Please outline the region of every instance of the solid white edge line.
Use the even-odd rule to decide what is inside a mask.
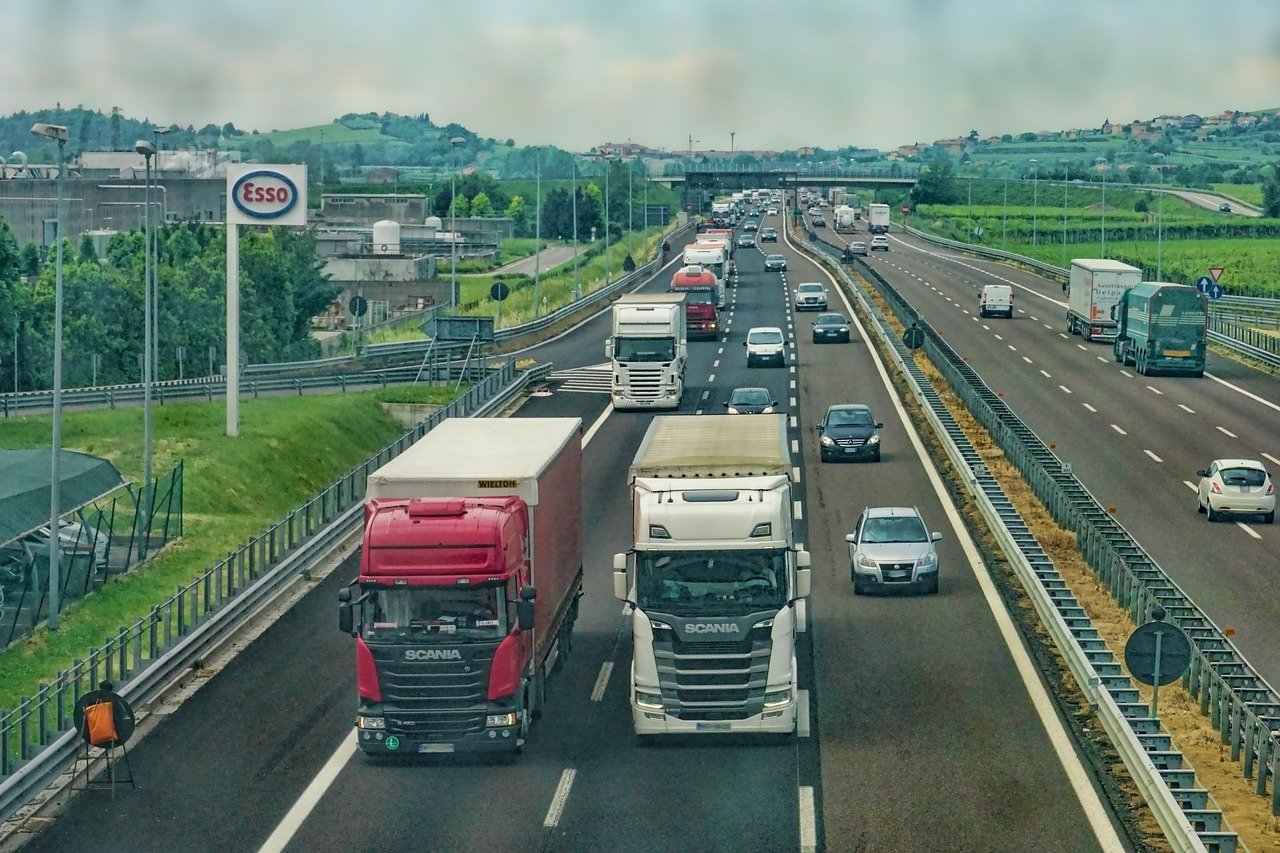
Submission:
[[[1057,714],[1053,701],[1049,696],[1012,620],[981,556],[926,450],[914,424],[898,396],[878,350],[872,345],[868,349],[883,384],[890,394],[895,410],[965,554],[1017,669],[1029,697],[1095,836],[1104,850],[1121,851],[1125,849],[1091,780],[1074,749],[1071,738]],[[864,341],[870,342],[870,335],[858,318],[844,290],[837,288]]]
[[[799,845],[800,853],[816,853],[817,848],[816,816],[815,811],[814,790],[812,786],[800,786],[798,793],[799,823]]]
[[[1206,372],[1204,376],[1261,404],[1267,406],[1276,411],[1280,411],[1280,406],[1275,403],[1258,396],[1232,383]]]
[[[600,672],[590,695],[590,700],[594,702],[599,702],[603,697],[614,666],[614,661],[606,661],[602,663]]]
[[[586,447],[614,410],[611,404],[605,407],[601,414],[591,426],[585,434],[582,441],[582,447]]]
[[[561,818],[576,775],[576,768],[566,768],[563,772],[543,823],[544,828],[553,828],[558,825]]]
[[[357,749],[357,735],[354,729],[344,739],[259,849],[259,853],[279,853],[287,846],[326,791],[336,779],[342,769],[355,753]]]

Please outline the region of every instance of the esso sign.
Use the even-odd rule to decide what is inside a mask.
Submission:
[[[260,220],[277,219],[289,213],[297,203],[299,194],[296,184],[286,175],[272,170],[255,170],[242,175],[233,185],[231,196],[236,207],[245,215]]]

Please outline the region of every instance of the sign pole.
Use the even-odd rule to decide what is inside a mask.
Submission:
[[[227,228],[227,363],[226,391],[227,397],[227,417],[226,434],[230,437],[239,436],[239,383],[240,371],[239,320],[240,309],[238,241],[239,225],[229,222]]]
[[[1161,665],[1162,643],[1163,631],[1154,631],[1154,637],[1155,649],[1153,678],[1154,682],[1153,687],[1151,710],[1151,718],[1158,718],[1158,696],[1161,679]]]

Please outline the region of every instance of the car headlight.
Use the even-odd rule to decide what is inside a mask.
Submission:
[[[774,411],[772,406],[766,406],[762,411],[763,414],[770,414]]]
[[[937,564],[937,553],[932,551],[925,556],[916,561],[916,568],[926,568]]]
[[[739,414],[738,410],[734,406],[730,406],[726,409],[728,414]]]
[[[850,326],[839,326],[837,331],[844,333],[848,333],[850,330]]]
[[[637,705],[648,708],[661,709],[664,707],[661,695],[647,692],[636,691],[635,696],[635,701]]]
[[[857,557],[856,562],[859,567],[867,569],[875,569],[878,567],[876,561],[865,554],[860,553]]]
[[[868,438],[866,443],[869,445],[878,444],[880,440],[879,434],[875,434]]]
[[[764,706],[767,708],[774,708],[787,705],[791,700],[791,691],[789,687],[781,690],[766,691],[764,698]]]
[[[380,716],[357,715],[356,722],[357,728],[364,729],[372,729],[381,730],[385,729],[385,719]]]
[[[504,727],[516,725],[519,718],[518,712],[512,712],[497,714],[491,714],[486,716],[486,726],[491,727]]]
[[[827,447],[834,445],[834,441],[831,437],[824,435],[820,438],[821,445]]]

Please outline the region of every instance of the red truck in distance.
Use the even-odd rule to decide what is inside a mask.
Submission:
[[[577,418],[456,418],[445,421],[396,458],[369,476],[359,576],[339,593],[339,628],[354,637],[358,704],[356,723],[358,746],[369,755],[521,750],[533,719],[541,714],[547,677],[570,648],[583,580],[581,524],[581,420]]]
[[[683,266],[675,272],[668,288],[669,292],[686,294],[685,302],[686,334],[688,339],[717,340],[720,330],[718,319],[718,282],[714,273],[698,265]]]

